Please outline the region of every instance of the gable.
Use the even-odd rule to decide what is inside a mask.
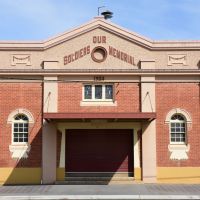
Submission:
[[[126,39],[104,29],[99,27],[92,30],[62,43],[46,50],[45,53],[45,60],[53,59],[59,62],[59,66],[64,69],[69,68],[73,68],[81,69],[79,68],[90,69],[101,68],[105,69],[120,68],[126,69],[138,68],[138,63],[141,58],[145,56],[146,58],[151,57],[151,52],[147,49]]]
[[[136,69],[140,66],[138,64],[140,60],[154,60],[157,68],[170,67],[175,65],[186,68],[191,67],[195,68],[199,67],[199,59],[200,41],[154,41],[127,30],[99,17],[97,17],[90,22],[72,30],[59,35],[48,40],[35,42],[27,41],[20,42],[14,41],[0,41],[0,69],[4,68],[13,69],[41,69],[42,67],[46,68],[41,64],[47,61],[46,66],[48,65],[50,69],[56,68],[61,69]],[[52,64],[54,63],[59,63],[56,65]],[[49,64],[52,60],[53,62]]]

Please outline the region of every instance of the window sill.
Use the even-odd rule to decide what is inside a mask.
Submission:
[[[169,150],[171,154],[170,157],[171,160],[187,160],[188,158],[187,152],[188,153],[190,149],[190,145],[188,144],[189,145],[183,144],[169,144],[168,146],[168,150]]]
[[[80,102],[80,106],[117,106],[117,101],[113,102],[114,101],[87,101],[85,100]]]
[[[24,159],[28,158],[28,153],[30,152],[31,146],[27,143],[21,143],[17,144],[13,143],[14,144],[9,145],[9,149],[12,155],[11,157],[14,159]]]

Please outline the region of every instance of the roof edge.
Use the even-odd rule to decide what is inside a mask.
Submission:
[[[0,50],[12,50],[16,49],[25,50],[44,50],[50,48],[66,41],[95,29],[97,28],[101,28],[106,30],[120,37],[124,38],[140,45],[151,50],[155,50],[176,49],[193,49],[197,50],[196,49],[200,50],[200,40],[152,40],[139,34],[117,25],[101,17],[95,17],[90,21],[82,25],[72,29],[43,41],[0,41]]]

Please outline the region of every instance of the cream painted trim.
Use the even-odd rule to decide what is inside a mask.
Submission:
[[[20,109],[17,109],[11,112],[8,117],[7,123],[13,123],[14,117],[19,114],[23,114],[27,116],[29,120],[29,123],[34,123],[34,118],[30,111],[26,109],[22,108],[18,108]]]
[[[108,83],[102,82],[96,82],[92,81],[94,82],[87,82],[82,84],[82,101],[80,102],[80,106],[117,106],[117,102],[115,100],[115,88],[113,83],[106,82]],[[105,96],[105,86],[108,85],[112,85],[113,87],[113,99],[106,99]],[[84,99],[85,93],[85,85],[91,85],[92,87],[92,99]],[[95,85],[102,85],[102,99],[95,99]]]
[[[183,115],[186,119],[187,124],[188,123],[192,123],[192,119],[189,113],[189,112],[186,111],[186,110],[179,108],[175,108],[171,110],[167,113],[165,121],[165,123],[168,123],[169,125],[172,116],[175,114],[179,114]]]
[[[85,82],[87,83],[83,83],[82,86],[82,101],[85,102],[113,102],[115,97],[114,98],[115,90],[114,85],[113,83],[95,82]],[[113,99],[106,99],[105,97],[106,91],[105,87],[107,86],[105,85],[112,85],[113,95]],[[92,88],[92,99],[86,99],[84,98],[85,94],[85,87],[86,85],[90,85]],[[97,85],[101,85],[102,87],[102,99],[95,99],[95,86]]]
[[[187,152],[188,153],[190,149],[190,145],[189,144],[187,145],[179,145],[181,144],[177,145],[176,144],[172,145],[174,144],[169,144],[168,146],[168,150],[169,150],[171,154],[170,157],[171,160],[187,160],[188,158]]]
[[[134,150],[133,148],[134,160],[134,168],[138,168],[142,167],[140,165],[140,152],[139,147],[138,134],[137,136],[138,131],[142,128],[136,127],[138,128],[133,129],[133,135],[134,133],[133,138],[133,143],[134,141],[133,145],[134,147],[133,146]]]
[[[31,145],[27,144],[29,143],[21,144],[14,143],[10,145],[9,146],[9,151],[10,151],[12,155],[11,157],[14,159],[27,159],[28,157],[28,153],[29,153],[31,149]]]
[[[160,76],[178,76],[176,75],[183,76],[195,76],[200,75],[200,71],[198,70],[192,70],[184,72],[180,71],[179,72],[171,70],[172,71],[166,71],[168,72],[162,70],[160,71],[154,71],[144,70],[146,71],[140,70],[130,70],[129,72],[125,71],[117,72],[119,71],[114,72],[108,71],[109,72],[103,71],[105,72],[99,71],[95,72],[95,70],[92,72],[83,72],[85,71],[79,72],[82,70],[75,72],[76,71],[72,72],[66,70],[64,71],[60,71],[59,69],[55,71],[38,70],[30,71],[31,70],[24,71],[26,70],[21,71],[15,70],[3,70],[5,71],[0,70],[0,75],[4,76],[9,75],[12,73],[13,76],[19,76],[17,75],[24,76],[66,76],[64,75],[72,76],[77,75],[86,76],[90,75],[94,76],[99,75],[121,75],[126,76],[124,75],[135,76]],[[196,82],[200,82],[197,80],[193,81]],[[133,79],[133,82],[140,82],[138,81],[134,81]],[[161,82],[159,81],[154,81],[157,82]]]
[[[117,106],[117,101],[113,102],[114,101],[84,101],[86,100],[80,102],[80,106]]]
[[[60,160],[59,167],[61,168],[65,168],[65,152],[66,138],[66,130],[64,129],[62,129],[61,145],[60,154]]]
[[[180,114],[184,116],[186,120],[187,125],[186,127],[186,131],[185,133],[187,138],[188,131],[191,127],[192,121],[192,119],[190,115],[186,110],[179,108],[174,108],[167,113],[165,123],[168,124],[169,124],[169,140],[170,144],[168,145],[168,149],[170,153],[170,159],[173,160],[187,160],[188,158],[188,153],[190,149],[190,145],[188,143],[186,146],[186,142],[182,144],[180,143],[175,143],[171,142],[170,135],[171,132],[170,127],[170,123],[171,117],[175,114]]]

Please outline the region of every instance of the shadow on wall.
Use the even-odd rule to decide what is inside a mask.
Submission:
[[[108,184],[116,173],[127,172],[127,176],[134,176],[133,149],[133,130],[129,129],[120,129],[114,131],[103,129],[95,130],[97,129],[81,130],[76,129],[74,130],[68,130],[66,141],[66,173],[63,178],[63,180],[76,180],[81,176],[85,176],[85,180],[93,180],[97,176],[97,181],[103,181],[99,184]],[[40,120],[39,123],[36,122],[33,127],[30,127],[29,137],[30,135],[30,150],[28,153],[24,152],[20,159],[12,159],[8,162],[11,167],[4,169],[3,179],[4,185],[27,184],[42,184],[42,174],[42,130]],[[61,144],[61,133],[57,130],[57,169],[59,169]],[[23,158],[27,154],[28,158]],[[101,172],[101,174],[95,173],[96,172]],[[106,177],[104,180],[101,176]],[[141,136],[141,132],[137,134]],[[12,154],[9,156],[16,156]],[[89,176],[92,179],[88,179]]]
[[[41,117],[41,113],[39,113],[36,119],[34,124],[29,124],[29,134],[28,136],[29,144],[13,144],[8,147],[7,151],[10,155],[8,160],[5,160],[4,165],[5,167],[1,167],[2,173],[0,176],[0,184],[6,185],[23,184],[40,184],[41,182],[42,172],[41,168],[42,164],[42,132],[41,123],[42,125]],[[12,124],[11,126],[10,124],[10,132],[11,130]]]
[[[6,178],[3,180],[5,180],[4,184],[6,185],[11,184],[40,184],[41,180],[41,170],[42,148],[41,144],[42,138],[42,133],[41,128],[30,144],[30,151],[29,153],[25,153],[21,156],[22,158],[10,158],[14,160],[12,160],[12,167],[6,168],[5,169],[3,177]],[[23,158],[27,154],[28,154],[28,158]],[[13,154],[17,154],[19,153],[14,152]]]

